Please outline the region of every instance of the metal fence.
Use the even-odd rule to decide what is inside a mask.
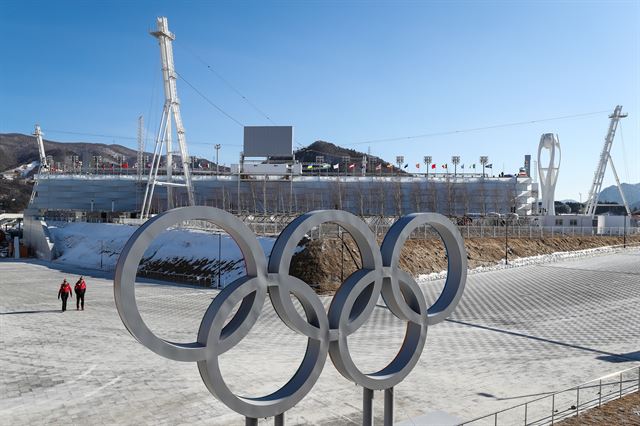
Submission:
[[[610,374],[606,376],[593,380],[572,388],[549,394],[540,398],[464,422],[459,425],[511,425],[520,424],[538,426],[553,424],[567,418],[580,415],[586,410],[597,407],[628,394],[640,391],[640,365]]]
[[[208,274],[204,275],[200,274],[181,274],[164,271],[154,271],[141,269],[138,273],[138,277],[143,277],[155,280],[166,281],[173,283],[177,283],[188,284],[208,288],[219,288],[224,286],[224,282],[219,282],[221,276],[217,274]],[[224,280],[224,275],[222,275],[222,279]]]
[[[507,223],[492,225],[458,225],[459,230],[464,238],[493,238],[504,237],[508,234],[509,238],[541,238],[573,236],[612,236],[616,237],[640,235],[640,226],[620,227],[550,226],[526,225],[519,225],[516,220],[516,224]],[[275,215],[269,216],[243,215],[238,217],[256,234],[260,236],[277,236],[297,216],[293,215]],[[371,216],[362,218],[369,226],[376,236],[383,238],[395,221],[396,217],[387,217]],[[338,225],[327,223],[319,226],[310,232],[310,237],[339,237],[343,232]],[[185,222],[179,227],[216,232],[224,232],[211,222],[199,220]],[[101,219],[70,216],[63,216],[45,216],[46,221],[73,222],[100,222]],[[426,226],[414,231],[410,238],[419,239],[438,237],[430,227]],[[145,220],[141,219],[119,218],[112,218],[114,223],[136,226],[141,225]]]

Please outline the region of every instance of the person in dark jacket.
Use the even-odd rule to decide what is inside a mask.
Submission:
[[[76,300],[77,310],[81,309],[84,310],[84,301],[86,289],[86,283],[82,276],[81,276],[76,283],[74,288],[76,295]]]
[[[69,283],[64,279],[60,287],[58,294],[58,299],[62,299],[62,312],[66,312],[67,299],[72,296],[72,289]]]

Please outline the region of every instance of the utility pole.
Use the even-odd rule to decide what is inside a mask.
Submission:
[[[167,188],[167,209],[173,208],[173,187],[186,187],[189,205],[195,205],[195,197],[193,189],[184,127],[182,122],[176,84],[177,77],[174,66],[172,42],[175,38],[174,34],[169,31],[167,17],[158,17],[157,22],[157,30],[150,33],[159,40],[161,56],[165,101],[158,133],[156,139],[152,163],[145,193],[141,215],[144,219],[148,217],[152,199],[156,184]],[[173,182],[172,118],[175,123],[183,170],[184,183]],[[161,154],[163,144],[166,150],[166,181],[158,181],[158,170],[160,166]]]

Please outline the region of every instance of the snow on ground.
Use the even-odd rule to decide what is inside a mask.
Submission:
[[[136,230],[137,226],[97,223],[49,223],[49,229],[55,246],[56,256],[54,262],[93,269],[114,270],[120,253],[127,241]],[[150,261],[163,261],[178,260],[195,261],[205,258],[214,263],[218,261],[218,236],[206,232],[181,229],[172,229],[164,232],[152,243],[143,256]],[[555,262],[561,260],[595,255],[620,251],[620,247],[607,246],[571,252],[560,252],[516,259],[510,259],[507,265],[504,261],[492,266],[482,266],[467,271],[471,274],[537,264]],[[223,269],[221,283],[229,283],[244,274],[241,251],[232,238],[222,234],[220,242],[220,261],[224,264],[233,264],[228,268]],[[437,280],[446,278],[446,270],[435,273],[418,275],[417,280],[421,282]],[[267,257],[270,253],[276,238],[266,237],[257,237]]]
[[[54,262],[93,269],[114,270],[122,249],[137,227],[124,225],[97,223],[49,223],[49,229],[55,246],[56,256]],[[218,254],[218,235],[200,231],[180,229],[172,229],[164,232],[155,239],[145,253],[144,258],[150,261],[166,261],[178,259],[189,261],[194,261],[205,258],[217,263],[219,258],[222,264],[238,263],[225,272],[223,281],[228,283],[244,274],[243,262],[238,262],[242,257],[242,253],[232,238],[224,234],[220,236],[220,258]],[[267,256],[270,252],[276,239],[259,236],[258,240]]]
[[[11,180],[17,175],[22,178],[26,177],[30,172],[39,166],[39,161],[33,161],[27,164],[21,165],[15,168],[13,168],[1,173],[6,179]]]

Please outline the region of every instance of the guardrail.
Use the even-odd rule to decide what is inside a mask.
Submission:
[[[640,235],[640,227],[631,226],[626,227],[540,226],[533,225],[515,226],[509,224],[508,226],[500,225],[458,225],[461,235],[465,238],[492,238],[505,237],[507,233],[509,238],[543,238],[567,236],[614,236],[621,237],[625,235],[629,236]],[[241,218],[248,227],[256,234],[260,236],[278,236],[289,223],[285,220],[276,220],[272,221],[264,220],[256,221],[250,216]],[[311,233],[310,237],[340,237],[343,232],[338,226],[328,223],[315,228]],[[383,221],[389,223],[382,223],[378,220],[367,221],[365,217],[364,219],[376,236],[385,236],[394,220]],[[181,227],[218,232],[222,231],[214,225],[205,221],[190,221]],[[82,217],[66,217],[52,216],[44,218],[47,220],[69,222],[100,222],[100,219],[93,218],[89,219]],[[436,233],[429,227],[423,227],[414,231],[410,238],[419,239],[437,237]],[[127,225],[138,226],[146,221],[142,219],[114,218],[112,222]],[[296,216],[286,217],[291,220]]]
[[[587,409],[598,407],[607,402],[620,398],[625,395],[640,391],[640,365],[610,374],[568,389],[552,393],[536,399],[505,409],[460,423],[460,425],[496,425],[503,424],[508,425],[521,424],[535,426],[552,425],[557,422],[570,417],[578,416]]]

